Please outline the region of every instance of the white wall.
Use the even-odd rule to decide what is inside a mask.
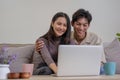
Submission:
[[[93,17],[89,31],[91,31],[97,33],[105,42],[107,41],[111,41],[114,39],[116,32],[120,32],[120,0],[0,0],[0,43],[34,43],[37,38],[47,32],[49,28],[50,22],[52,17],[56,12],[61,11],[68,13],[68,14],[71,18],[72,15],[77,9],[82,8],[86,9],[90,11]]]

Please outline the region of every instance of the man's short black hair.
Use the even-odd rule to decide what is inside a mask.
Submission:
[[[84,9],[79,9],[73,14],[72,19],[72,23],[76,22],[78,19],[82,18],[86,18],[88,21],[88,23],[89,25],[92,19],[92,15],[89,13],[90,12]]]

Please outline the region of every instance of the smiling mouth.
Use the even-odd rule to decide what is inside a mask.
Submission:
[[[58,33],[63,33],[65,32],[61,30],[57,30]]]
[[[79,33],[83,33],[83,31],[76,31]]]
[[[61,33],[65,33],[62,31],[58,31],[58,33],[63,34]]]

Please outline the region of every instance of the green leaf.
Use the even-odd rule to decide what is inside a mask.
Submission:
[[[119,40],[120,42],[120,38],[118,38]]]
[[[8,62],[5,58],[4,63],[4,64],[8,64]]]
[[[117,36],[120,36],[120,33],[116,33]]]

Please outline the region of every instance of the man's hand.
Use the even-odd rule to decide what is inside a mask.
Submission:
[[[38,39],[38,41],[37,39],[35,45],[35,49],[37,52],[41,51],[42,47],[43,49],[44,42],[43,41]]]

